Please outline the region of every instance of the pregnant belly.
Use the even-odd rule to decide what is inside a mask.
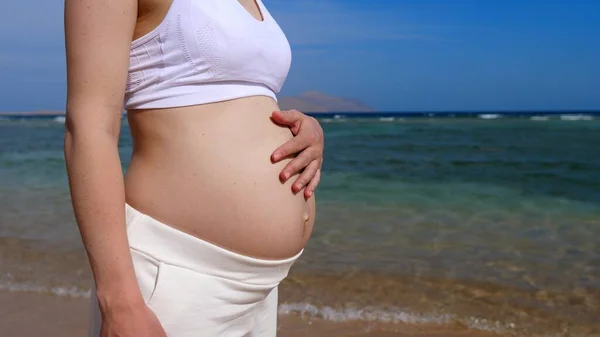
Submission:
[[[315,212],[314,198],[305,201],[302,193],[292,194],[291,187],[295,177],[284,183],[280,182],[278,175],[289,160],[274,164],[270,161],[270,154],[280,145],[293,137],[289,129],[275,125],[269,118],[272,111],[279,109],[273,100],[266,97],[253,97],[201,106],[155,111],[143,111],[128,113],[134,144],[134,151],[126,178],[127,202],[137,209],[172,227],[241,254],[262,258],[275,259],[293,256],[304,247],[312,231]]]

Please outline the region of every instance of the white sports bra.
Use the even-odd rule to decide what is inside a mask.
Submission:
[[[200,104],[256,95],[264,95],[276,98],[287,76],[291,62],[291,50],[285,35],[260,0],[255,0],[264,21],[257,20],[236,0],[174,0],[163,21],[154,30],[132,42],[130,52],[130,62],[124,103],[125,109],[167,108]]]

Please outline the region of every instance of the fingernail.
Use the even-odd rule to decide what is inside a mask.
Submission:
[[[311,190],[308,191],[308,195],[310,198],[313,194],[313,191]]]
[[[274,161],[275,160],[278,160],[280,158],[280,154],[279,153],[275,153],[273,156]]]

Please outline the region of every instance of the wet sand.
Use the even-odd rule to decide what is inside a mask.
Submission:
[[[30,337],[87,336],[88,308],[88,299],[76,299],[43,294],[0,291],[0,331],[2,336],[9,337]],[[293,314],[279,316],[279,337],[341,337],[345,336],[354,337],[368,336],[379,337],[405,337],[409,336],[428,337],[456,337],[460,336],[479,337],[493,337],[498,335],[469,329],[458,326],[394,324],[355,322],[336,323],[313,318],[305,318]]]

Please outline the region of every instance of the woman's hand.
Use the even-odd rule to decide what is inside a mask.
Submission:
[[[288,110],[286,111],[275,111],[272,115],[272,119],[275,123],[289,127],[295,137],[290,140],[279,147],[272,153],[271,160],[274,162],[278,162],[287,157],[294,156],[296,157],[286,165],[280,174],[280,179],[283,183],[298,172],[302,172],[292,186],[292,192],[297,193],[304,188],[304,194],[305,198],[310,198],[319,184],[323,159],[324,139],[323,131],[317,120],[296,110]]]
[[[104,310],[102,314],[102,323],[100,337],[167,337],[166,333],[162,327],[158,319],[149,307],[142,302],[138,306],[113,311],[109,310]]]

